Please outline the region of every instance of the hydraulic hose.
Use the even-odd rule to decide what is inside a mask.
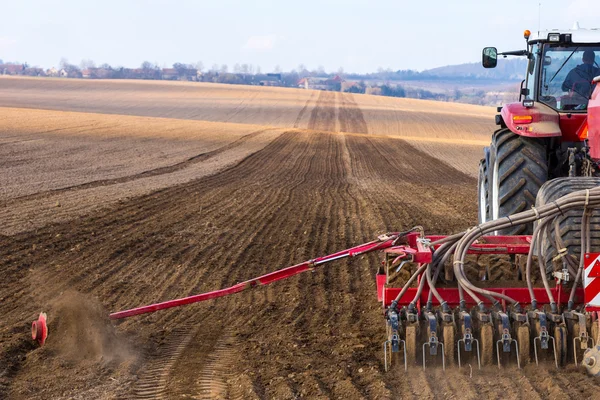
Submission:
[[[391,308],[395,308],[397,304],[406,292],[412,283],[416,278],[419,275],[426,269],[428,264],[424,264],[419,268],[413,274],[405,284],[397,296],[392,303],[392,304]]]
[[[574,300],[576,289],[578,285],[580,280],[582,279],[585,253],[588,252],[589,248],[588,243],[589,245],[590,221],[590,215],[587,208],[585,207],[582,215],[581,226],[581,246],[579,267],[571,289],[569,298],[568,307],[570,311],[574,304]]]
[[[596,206],[600,203],[600,186],[589,190],[573,192],[560,198],[552,203],[496,220],[490,221],[480,225],[466,232],[459,241],[454,253],[454,267],[455,275],[460,284],[464,286],[465,290],[475,292],[484,295],[502,299],[516,305],[515,300],[506,295],[479,288],[472,284],[468,279],[464,273],[463,267],[465,258],[468,250],[472,243],[479,237],[491,232],[496,231],[513,226],[529,223],[539,219],[556,216],[572,209],[582,208],[587,205]],[[541,278],[545,279],[545,273],[543,273]],[[548,283],[546,278],[545,286]]]

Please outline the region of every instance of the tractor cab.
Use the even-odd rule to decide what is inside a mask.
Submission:
[[[600,177],[600,136],[596,132],[594,117],[598,107],[594,91],[600,75],[600,29],[582,29],[577,23],[572,29],[541,31],[534,34],[527,30],[523,33],[527,44],[525,50],[498,52],[495,47],[483,48],[482,63],[484,68],[496,68],[499,56],[517,56],[527,58],[527,67],[521,85],[518,102],[506,104],[501,107],[495,121],[499,128],[492,134],[490,146],[485,148],[479,168],[479,221],[483,222],[507,216],[530,208],[536,204],[536,197],[542,185],[556,178],[591,177]],[[533,224],[502,230],[496,234],[532,234]],[[589,130],[588,126],[593,124],[595,129]]]
[[[521,85],[519,104],[511,104],[501,117],[498,125],[506,126],[514,133],[525,136],[561,137],[565,142],[579,142],[583,140],[578,135],[578,131],[585,120],[589,101],[595,87],[594,78],[600,75],[600,29],[582,29],[576,24],[573,30],[561,30],[541,31],[533,34],[529,31],[525,31],[524,35],[527,42],[527,49],[500,53],[493,47],[486,47],[483,51],[483,67],[488,68],[496,68],[498,56],[522,56],[528,59],[526,73]],[[527,121],[532,114],[541,115],[541,121],[553,123],[526,126],[519,126],[518,122]]]
[[[544,31],[532,34],[528,31],[524,31],[527,42],[527,50],[498,53],[495,47],[486,47],[483,52],[483,66],[487,68],[495,68],[498,55],[505,56],[524,56],[528,58],[528,64],[520,95],[521,99],[528,104],[532,101],[544,104],[559,112],[567,112],[585,113],[589,99],[594,89],[593,79],[600,74],[600,29],[581,29],[576,24],[575,29]]]

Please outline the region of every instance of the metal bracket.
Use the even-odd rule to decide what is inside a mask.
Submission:
[[[504,312],[499,312],[495,312],[494,316],[501,321],[501,328],[502,332],[501,337],[496,343],[496,347],[498,367],[501,368],[500,344],[502,344],[502,352],[507,353],[511,353],[511,346],[514,342],[517,361],[517,365],[520,370],[520,362],[518,350],[518,343],[516,339],[512,338],[510,331],[510,320],[508,315]]]
[[[437,336],[437,320],[434,314],[430,312],[425,312],[424,315],[429,325],[430,337],[429,335],[428,341],[423,344],[423,369],[426,370],[426,347],[429,346],[429,350],[430,356],[438,356],[438,347],[442,348],[441,349],[441,353],[443,370],[445,370],[444,344],[440,342]]]
[[[418,322],[419,318],[417,313],[411,312],[407,311],[409,310],[403,309],[406,310],[405,313],[405,314],[407,322],[412,323]]]
[[[536,365],[539,365],[538,352],[536,343],[539,342],[540,348],[543,349],[549,349],[549,342],[552,341],[552,347],[554,355],[556,368],[558,368],[558,363],[555,340],[554,337],[550,336],[548,332],[548,327],[547,314],[538,310],[531,312],[532,317],[539,320],[540,324],[540,335],[534,338],[533,344],[535,357]]]
[[[479,341],[473,337],[472,330],[472,326],[471,315],[464,311],[460,311],[460,319],[461,319],[464,331],[464,336],[457,341],[457,347],[458,363],[460,369],[462,367],[461,362],[461,348],[460,344],[463,343],[465,352],[471,352],[474,343],[475,345],[477,353],[478,368],[481,369],[480,353],[479,346]]]
[[[495,313],[496,318],[500,319],[502,326],[502,339],[501,339],[503,346],[503,352],[508,353],[510,352],[511,343],[513,339],[510,334],[510,323],[509,318],[507,314],[502,312]]]
[[[389,366],[391,366],[391,353],[399,352],[399,346],[401,342],[403,350],[404,358],[404,363],[405,371],[407,371],[407,357],[406,346],[405,341],[399,338],[397,332],[392,333],[392,337],[388,340],[383,343],[384,355],[384,369],[386,373],[389,369]],[[388,360],[388,352],[389,354],[389,363]],[[398,350],[394,351],[394,349],[395,348]]]
[[[510,333],[506,330],[502,333],[502,338],[496,342],[496,346],[497,356],[498,367],[501,368],[500,351],[499,347],[500,343],[503,343],[503,352],[510,352],[510,347],[511,343],[515,343],[515,348],[518,368],[521,369],[518,348],[518,343],[516,339],[511,338]],[[505,349],[508,344],[508,351]]]
[[[476,318],[481,322],[484,323],[491,322],[491,315],[487,312],[482,312],[478,310],[476,310],[475,313]]]
[[[388,369],[388,365],[391,365],[391,353],[395,353],[400,351],[400,344],[402,344],[404,356],[405,371],[407,371],[407,357],[406,344],[404,340],[400,339],[398,332],[399,328],[399,317],[398,313],[394,310],[389,310],[387,317],[387,322],[389,326],[391,333],[388,338],[383,344],[384,354],[384,368],[387,373]],[[390,353],[388,358],[388,352]],[[387,362],[389,357],[389,363]]]
[[[578,318],[579,331],[580,335],[573,338],[573,350],[575,366],[578,366],[577,351],[577,341],[579,341],[579,348],[582,350],[586,350],[591,347],[593,348],[595,345],[594,339],[587,334],[586,321],[586,315],[576,312],[572,314]],[[588,345],[591,343],[591,346]]]

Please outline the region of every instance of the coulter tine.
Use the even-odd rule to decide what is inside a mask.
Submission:
[[[404,340],[401,340],[402,345],[403,343],[404,360],[405,373],[407,370],[407,355],[406,344]]]
[[[388,367],[388,346],[390,345],[390,341],[388,340],[384,342],[383,341],[384,360],[384,371],[387,372],[388,372],[389,368]],[[391,365],[391,362],[390,363]]]
[[[554,355],[555,363],[557,369],[558,367],[558,359],[557,355],[555,339],[546,332],[543,329],[539,336],[534,338],[534,355],[535,357],[536,365],[539,365],[538,354],[536,343],[536,341],[540,341],[540,348],[543,349],[542,343],[544,343],[542,336],[545,336],[546,349],[548,349],[548,342],[551,341],[552,343],[552,347]]]
[[[499,369],[501,367],[500,344],[502,343],[504,353],[511,353],[511,345],[513,342],[515,346],[515,350],[517,361],[517,365],[519,369],[521,368],[520,364],[520,360],[517,340],[511,337],[509,332],[505,331],[502,336],[502,339],[498,340],[496,343],[497,359]]]
[[[444,348],[444,344],[438,341],[437,342],[437,338],[433,337],[431,339],[435,338],[435,344],[431,341],[425,342],[423,345],[423,370],[426,370],[426,346],[430,346],[430,354],[433,355],[437,355],[437,347],[439,346],[441,349],[442,366],[444,371],[445,371],[445,361]]]
[[[594,339],[590,336],[584,330],[580,336],[573,338],[573,350],[575,366],[578,366],[578,360],[577,355],[578,351],[577,346],[577,340],[580,343],[579,348],[582,350],[586,350],[595,346]],[[591,342],[591,346],[589,345]]]
[[[458,364],[459,368],[462,368],[461,361],[461,345],[460,347],[461,341],[464,345],[464,352],[472,352],[472,344],[474,343],[475,345],[478,364],[478,369],[481,369],[481,363],[479,347],[479,341],[471,337],[470,339],[464,337],[457,341],[457,348]],[[467,348],[467,343],[469,344]],[[471,336],[471,334],[467,334]]]

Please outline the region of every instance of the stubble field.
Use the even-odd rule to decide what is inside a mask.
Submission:
[[[596,396],[596,382],[575,368],[556,370],[547,365],[503,370],[437,369],[383,372],[381,348],[386,329],[375,291],[376,256],[341,262],[270,286],[226,298],[110,323],[107,312],[216,289],[295,263],[373,239],[380,233],[423,225],[427,232],[444,234],[459,231],[476,222],[476,164],[493,128],[493,108],[303,90],[183,83],[33,79],[0,79],[0,303],[0,398],[454,398],[553,399]],[[29,324],[42,309],[49,315],[50,335],[45,347],[37,348],[28,337]]]

